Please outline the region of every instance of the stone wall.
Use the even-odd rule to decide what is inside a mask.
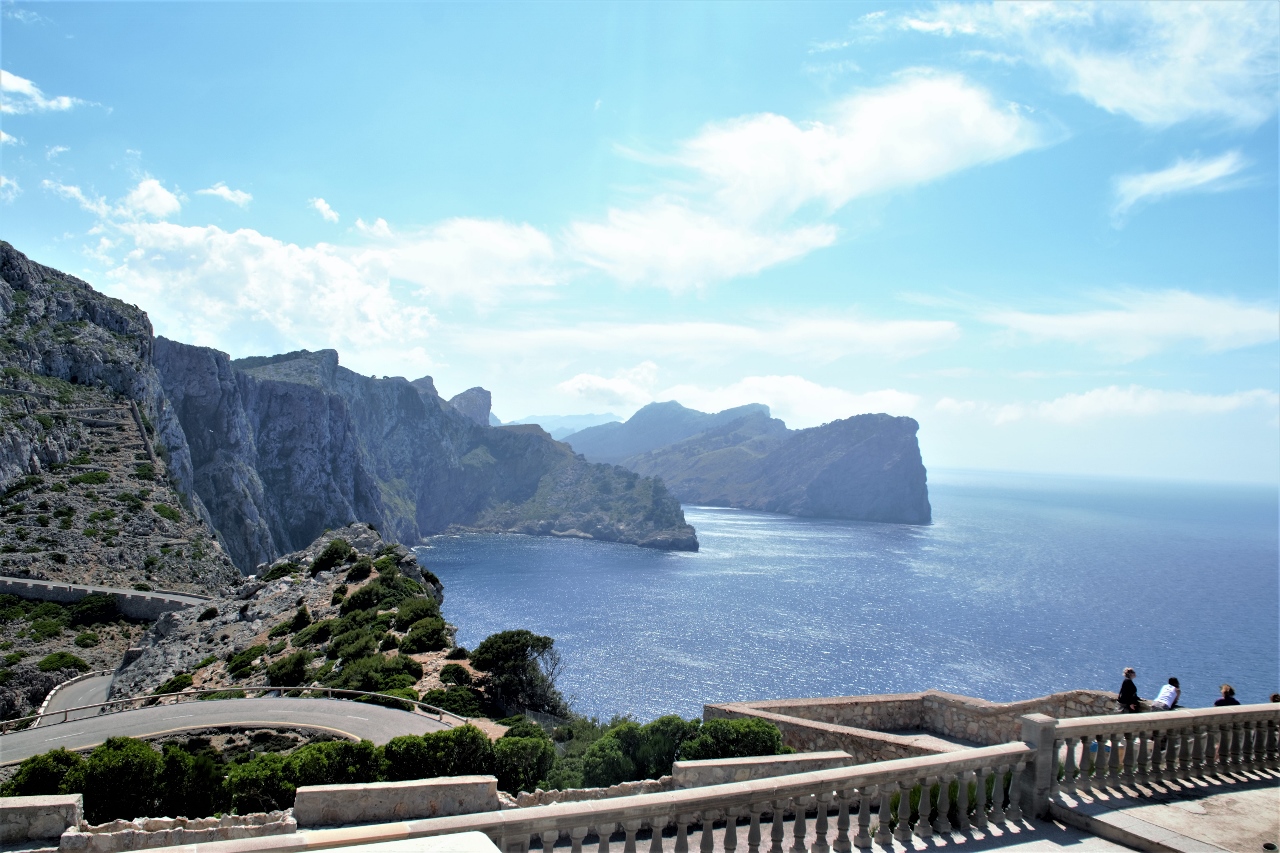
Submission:
[[[52,842],[59,838],[68,827],[79,826],[83,812],[83,796],[79,794],[63,795],[7,797],[0,801],[0,845],[28,845],[32,842]]]
[[[155,620],[165,613],[190,607],[202,602],[205,597],[188,594],[116,590],[108,588],[48,581],[0,577],[0,594],[10,594],[20,598],[65,603],[72,603],[92,594],[107,594],[113,597],[121,613],[129,618]]]
[[[289,812],[274,811],[267,813],[255,813],[241,816],[229,815],[196,819],[178,818],[140,818],[132,821],[118,820],[98,825],[80,824],[62,834],[58,853],[111,853],[286,834],[295,832],[298,826]]]
[[[308,827],[411,820],[458,815],[499,810],[499,803],[496,778],[491,776],[457,776],[403,781],[344,785],[303,786],[296,790],[293,814],[299,826]]]
[[[516,795],[515,804],[519,808],[563,803],[599,800],[615,797],[667,792],[675,789],[672,776],[664,776],[656,780],[645,780],[626,782],[603,788],[589,788],[545,791],[541,789],[530,792],[520,792]]]
[[[679,789],[748,781],[763,778],[850,766],[854,763],[850,755],[842,751],[827,751],[786,755],[690,761],[678,761],[673,764],[672,776],[675,788]]]

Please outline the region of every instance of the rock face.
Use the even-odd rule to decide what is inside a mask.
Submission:
[[[473,422],[482,426],[491,426],[491,411],[492,399],[489,391],[481,387],[474,387],[462,392],[449,400],[449,405]]]
[[[479,422],[441,400],[429,376],[413,381],[362,376],[340,366],[333,350],[231,361],[223,352],[156,339],[156,361],[166,394],[187,434],[200,436],[191,445],[194,489],[205,501],[227,548],[244,571],[304,545],[326,530],[358,519],[372,522],[391,540],[410,543],[453,528],[594,538],[665,549],[696,550],[697,542],[676,501],[660,483],[613,466],[589,464],[536,426],[488,427],[487,391],[471,389],[486,397]]]
[[[581,430],[566,436],[562,439],[592,461],[620,464],[638,454],[664,447],[714,428],[731,423],[750,414],[769,414],[769,407],[759,404],[750,404],[711,414],[687,408],[674,401],[646,405],[624,423],[607,423]]]
[[[916,436],[918,425],[913,419],[879,414],[860,415],[809,429],[791,431],[762,406],[741,407],[711,416],[669,403],[650,405],[631,418],[642,422],[633,430],[626,424],[585,430],[565,440],[576,448],[604,448],[599,458],[584,450],[586,457],[603,459],[624,449],[644,448],[621,460],[621,464],[638,473],[661,478],[682,502],[716,506],[727,506],[804,516],[928,525],[931,519],[926,476]],[[655,446],[662,438],[702,424],[709,425],[683,439]],[[673,415],[669,427],[660,421],[664,412]]]

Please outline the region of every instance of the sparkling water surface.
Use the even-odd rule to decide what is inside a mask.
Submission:
[[[605,717],[623,712],[643,721],[669,712],[700,717],[702,703],[756,699],[903,692],[936,688],[1005,702],[1078,687],[1117,690],[1124,665],[1137,668],[1140,695],[1150,698],[1170,674],[1180,676],[1184,706],[1210,705],[1221,682],[1232,682],[1242,703],[1263,701],[1280,688],[1280,550],[1276,488],[1054,478],[978,472],[930,472],[934,524],[925,527],[808,519],[728,509],[685,506],[686,519],[698,530],[700,553],[669,553],[593,541],[490,535],[439,536],[417,555],[445,584],[444,616],[459,627],[458,641],[471,648],[493,631],[520,627],[554,637],[566,665],[559,685],[579,712]]]

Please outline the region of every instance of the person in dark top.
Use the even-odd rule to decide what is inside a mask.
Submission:
[[[1136,675],[1136,671],[1130,667],[1124,669],[1124,678],[1118,696],[1118,700],[1122,713],[1135,713],[1141,711],[1140,702],[1136,686],[1133,679]]]
[[[1235,697],[1235,692],[1233,687],[1229,684],[1223,684],[1221,687],[1222,698],[1215,701],[1214,706],[1226,706],[1239,705],[1240,703]]]

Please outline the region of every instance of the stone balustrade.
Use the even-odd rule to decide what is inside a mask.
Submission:
[[[1053,767],[1049,774],[1050,794],[1090,794],[1096,789],[1128,785],[1148,785],[1152,783],[1188,782],[1232,773],[1280,769],[1280,706],[1273,703],[1120,715],[1057,721],[1053,729]]]

